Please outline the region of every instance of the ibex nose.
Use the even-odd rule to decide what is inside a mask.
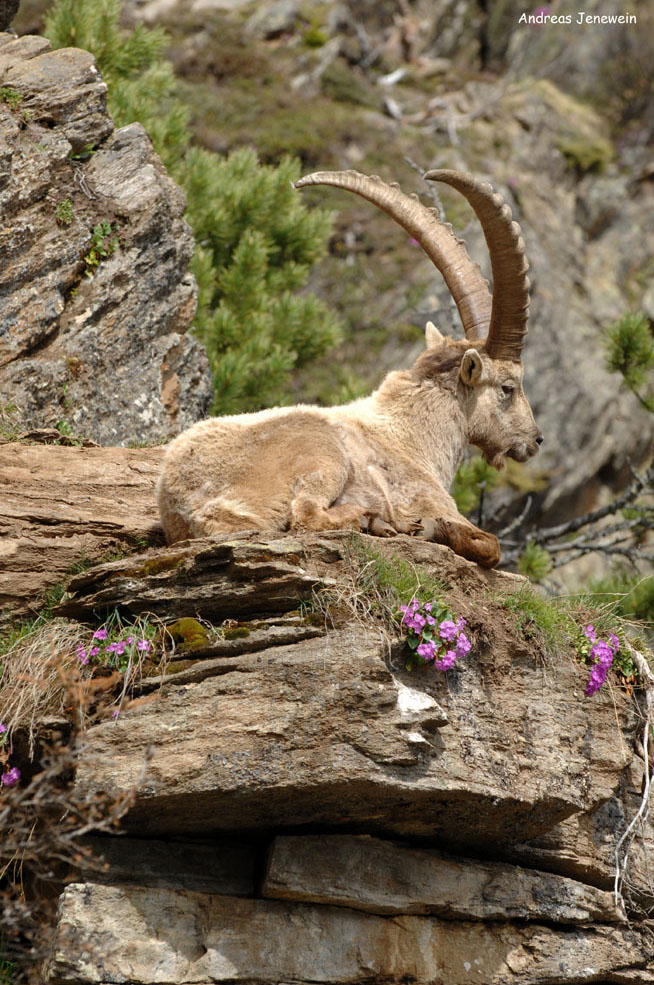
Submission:
[[[536,442],[539,446],[543,443],[544,439],[544,435],[540,434],[535,438]]]

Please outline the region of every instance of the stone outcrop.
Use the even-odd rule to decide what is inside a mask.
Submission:
[[[441,546],[401,536],[392,541],[343,533],[268,538],[247,533],[157,547],[102,562],[72,575],[56,614],[90,627],[118,608],[125,618],[149,613],[169,624],[175,650],[149,666],[116,717],[101,718],[88,729],[75,783],[81,799],[132,797],[121,835],[88,841],[99,865],[85,864],[61,895],[55,947],[43,980],[55,985],[98,982],[169,983],[365,983],[571,985],[586,982],[654,984],[650,925],[641,917],[654,903],[650,874],[654,835],[648,823],[630,856],[628,911],[613,899],[613,851],[640,802],[644,772],[639,697],[618,688],[585,698],[587,671],[568,652],[544,653],[533,625],[520,625],[510,602],[526,587],[522,577],[480,568]],[[58,564],[62,579],[82,545],[96,558],[104,545],[160,537],[152,496],[160,450],[18,445],[0,447],[7,536],[2,586],[4,606],[21,612],[20,584],[37,594],[39,566]],[[467,620],[473,650],[448,673],[406,669],[401,638],[375,618],[375,581],[368,574],[372,557],[438,580],[450,608]]]
[[[47,590],[66,581],[75,567],[113,554],[140,549],[147,544],[164,541],[154,498],[154,486],[159,473],[162,448],[132,449],[51,445],[13,442],[0,445],[0,622],[19,619],[39,610]]]
[[[525,587],[520,577],[482,570],[443,547],[399,536],[394,542],[336,534],[266,539],[254,534],[188,542],[104,563],[73,576],[58,614],[85,621],[117,606],[127,615],[151,611],[169,619],[210,619],[224,630],[187,646],[141,682],[118,716],[90,727],[75,781],[80,796],[134,794],[121,838],[93,838],[89,845],[104,867],[85,867],[61,895],[57,940],[46,978],[51,984],[129,981],[136,983],[366,983],[571,985],[586,982],[654,984],[650,926],[637,911],[652,904],[647,856],[653,845],[651,826],[632,857],[628,880],[633,894],[628,914],[614,898],[612,852],[640,798],[644,766],[636,749],[642,720],[636,698],[619,689],[585,698],[587,671],[566,653],[542,654],[532,633],[525,637],[504,602]],[[347,604],[371,552],[438,577],[450,606],[468,621],[473,651],[449,673],[406,670],[399,639],[385,639],[371,615],[356,619]],[[318,596],[320,613],[305,607]]]
[[[193,249],[193,237],[183,218],[185,204],[182,192],[168,177],[143,128],[136,123],[116,131],[106,108],[106,87],[89,52],[69,48],[52,51],[46,38],[0,34],[0,83],[6,96],[0,100],[0,299],[0,391],[3,403],[17,404],[28,427],[52,427],[63,421],[70,430],[107,445],[162,442],[206,414],[213,394],[206,353],[188,333],[195,311],[196,286],[187,268]]]

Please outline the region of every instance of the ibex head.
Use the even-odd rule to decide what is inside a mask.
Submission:
[[[463,388],[469,440],[480,448],[489,463],[501,469],[507,456],[523,462],[536,452],[543,440],[523,391],[521,354],[527,327],[529,300],[528,264],[519,225],[513,221],[510,208],[490,186],[465,173],[448,170],[432,170],[423,175],[426,179],[444,181],[461,192],[472,206],[481,223],[490,254],[493,282],[493,294],[478,265],[469,258],[464,242],[456,237],[451,226],[440,221],[437,209],[424,206],[416,195],[406,196],[396,184],[387,184],[376,176],[367,177],[355,171],[314,173],[299,180],[295,186],[326,184],[352,191],[384,210],[420,244],[444,278],[459,311],[466,339],[457,342],[442,335],[431,323],[426,327],[427,349],[411,371],[427,384],[445,372]]]

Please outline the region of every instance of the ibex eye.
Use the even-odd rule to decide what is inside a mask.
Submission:
[[[513,394],[515,387],[507,384],[502,386],[502,391],[505,396],[509,397]]]

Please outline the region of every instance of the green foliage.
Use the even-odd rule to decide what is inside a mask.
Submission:
[[[606,330],[605,336],[606,358],[607,368],[611,371],[621,373],[625,384],[636,396],[646,409],[654,414],[654,337],[647,317],[641,312],[626,314]]]
[[[553,564],[550,554],[543,548],[532,541],[528,541],[518,561],[518,571],[532,581],[539,582],[543,580],[552,570]]]
[[[67,197],[56,206],[55,213],[56,221],[63,226],[69,226],[72,222],[75,216],[75,213],[69,197]]]
[[[22,94],[16,90],[10,87],[0,87],[0,100],[8,105],[10,109],[14,110],[18,107],[24,98]]]
[[[289,372],[322,355],[339,337],[339,323],[327,307],[313,295],[295,296],[293,292],[305,285],[311,266],[323,252],[330,227],[329,215],[320,210],[309,211],[291,185],[299,176],[299,162],[285,157],[277,167],[259,164],[255,151],[242,147],[224,160],[209,152],[192,147],[183,160],[179,174],[188,196],[188,218],[201,245],[192,264],[201,291],[195,330],[205,345],[214,369],[215,413],[254,410],[280,397]]]
[[[7,442],[16,441],[25,429],[23,424],[21,412],[17,406],[11,402],[4,405],[0,405],[0,441]]]
[[[162,28],[147,29],[141,25],[129,32],[123,30],[118,26],[122,5],[121,0],[85,0],[84,4],[76,0],[56,0],[46,18],[44,33],[52,42],[54,48],[72,46],[86,49],[94,55],[110,90],[115,82],[141,72],[161,57],[168,42],[167,34]]]
[[[91,245],[89,250],[83,259],[85,266],[85,273],[88,278],[92,277],[100,263],[114,254],[119,244],[118,238],[113,233],[112,226],[107,220],[103,220],[94,227],[92,234]]]
[[[497,470],[492,467],[479,455],[475,455],[466,461],[462,462],[457,471],[452,485],[451,492],[459,510],[466,516],[479,507],[482,489],[490,490],[497,484],[499,477]]]
[[[179,86],[170,64],[161,59],[167,38],[161,29],[125,31],[119,27],[120,0],[57,0],[46,22],[46,32],[55,47],[74,44],[92,51],[109,86],[108,105],[118,127],[139,120],[147,130],[172,177],[183,186],[187,199],[187,218],[193,229],[197,246],[192,265],[199,287],[198,309],[194,330],[207,349],[214,373],[215,413],[252,410],[283,399],[289,373],[326,352],[339,338],[340,326],[334,314],[314,295],[294,293],[306,285],[311,267],[324,252],[331,226],[327,212],[310,210],[291,184],[300,174],[299,163],[285,157],[277,167],[261,166],[253,149],[240,149],[224,159],[209,151],[190,146],[189,112],[179,97]],[[117,247],[104,223],[95,229],[93,245],[85,260],[87,275]]]
[[[517,627],[527,638],[539,636],[547,653],[551,655],[559,654],[569,646],[576,633],[576,625],[565,610],[555,602],[544,599],[531,585],[524,585],[518,591],[499,598],[500,603],[514,616]]]
[[[614,155],[613,148],[609,141],[600,137],[591,138],[579,136],[575,137],[561,138],[557,143],[557,148],[563,155],[569,168],[577,172],[580,176],[588,173],[602,174]]]
[[[624,568],[616,568],[606,576],[589,580],[587,589],[589,601],[598,604],[610,605],[611,610],[623,618],[648,623],[654,627],[654,575],[644,576],[637,572],[629,571]]]
[[[413,597],[422,602],[430,602],[441,597],[445,589],[444,584],[424,571],[418,571],[416,567],[396,555],[388,557],[367,545],[360,536],[354,534],[350,540],[348,548],[349,560],[357,570],[357,588],[373,601],[373,607],[395,614],[401,604],[407,604]]]
[[[7,960],[5,956],[6,950],[6,941],[4,934],[0,933],[0,985],[12,985],[12,982],[15,965],[12,961]]]

